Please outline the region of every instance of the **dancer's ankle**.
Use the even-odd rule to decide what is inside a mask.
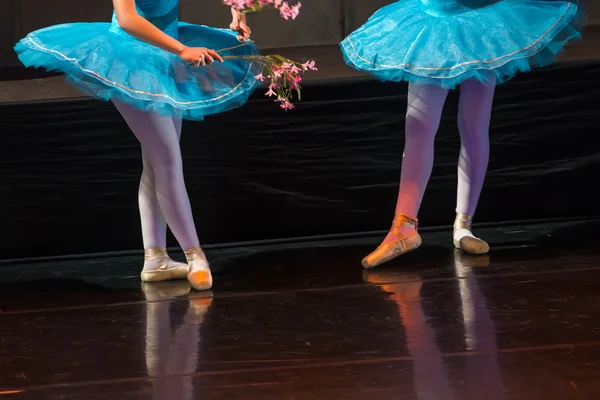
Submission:
[[[207,260],[206,256],[199,244],[189,249],[184,251],[188,264],[191,270],[204,269],[209,268],[209,264]]]
[[[418,228],[418,220],[403,213],[397,211],[391,228],[383,242],[383,244],[394,242],[401,240],[405,238],[413,235],[417,232]]]
[[[388,232],[388,233],[383,242],[383,244],[384,244],[397,241],[415,234],[417,231],[416,227],[398,227],[396,231],[392,232],[392,231]]]
[[[454,240],[459,240],[465,237],[475,237],[472,233],[472,222],[473,216],[463,213],[457,211],[455,221],[453,225],[453,236]]]
[[[206,259],[205,255],[199,243],[196,245],[184,251],[185,256],[188,263],[191,263],[199,259]]]

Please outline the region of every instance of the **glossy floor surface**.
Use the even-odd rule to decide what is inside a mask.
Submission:
[[[207,250],[214,266],[216,283],[212,293],[193,292],[185,282],[141,285],[138,278],[139,256],[111,257],[27,264],[0,265],[0,398],[15,399],[370,399],[528,399],[599,399],[600,391],[600,222],[591,220],[480,228],[476,231],[494,247],[490,256],[471,257],[451,249],[448,230],[423,232],[424,245],[420,250],[381,268],[366,273],[360,266],[360,258],[375,246],[379,237]]]

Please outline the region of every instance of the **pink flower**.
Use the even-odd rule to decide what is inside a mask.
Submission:
[[[303,80],[302,73],[308,70],[316,70],[315,62],[311,60],[301,64],[278,55],[258,55],[245,58],[248,59],[259,60],[259,62],[264,68],[262,72],[253,77],[262,82],[266,81],[270,82],[266,91],[265,96],[271,97],[275,103],[279,103],[280,107],[285,110],[290,110],[296,107],[292,102],[295,91],[300,98],[301,85],[300,84]],[[274,2],[279,0],[245,0],[245,1]],[[223,0],[226,1],[242,1],[244,0]]]
[[[299,82],[301,79],[301,77],[299,75],[291,73],[287,73],[286,76],[286,80],[290,82],[297,81],[295,82]]]
[[[291,89],[296,89],[299,87],[299,83],[302,82],[302,77],[298,75],[297,76],[293,76],[291,80],[290,81]]]
[[[276,66],[273,70],[272,73],[273,77],[277,79],[283,76],[283,75],[285,71],[281,69],[282,68]]]
[[[280,85],[278,83],[274,82],[273,82],[269,85],[267,93],[265,95],[270,97],[274,96],[278,96],[277,99],[281,98],[281,95],[277,95],[279,94],[275,91],[280,88]]]
[[[291,8],[291,16],[292,20],[295,20],[299,14],[301,6],[301,5],[300,1],[299,3],[292,7]]]
[[[224,4],[229,6],[240,12],[253,12],[260,11],[268,6],[279,10],[282,17],[286,19],[296,19],[300,12],[301,4],[299,3],[291,7],[288,2],[283,0],[222,0]]]
[[[309,61],[303,64],[302,65],[303,70],[305,71],[310,69],[311,70],[315,71],[319,70],[315,67],[315,63],[313,60],[309,60]]]
[[[277,94],[270,85],[268,92],[265,95],[269,97],[276,96]]]
[[[284,0],[280,6],[279,5],[279,10],[282,17],[287,20],[291,18],[293,20],[295,20],[299,14],[301,6],[301,2],[293,6],[291,6],[285,1]]]
[[[244,9],[248,7],[248,2],[245,0],[223,0],[223,4],[230,6],[239,11]]]
[[[295,107],[290,101],[286,99],[283,101],[281,101],[280,107],[285,110],[289,110],[294,108]]]
[[[280,14],[284,19],[289,20],[292,16],[293,14],[292,9],[287,2],[284,1],[280,7],[279,8]]]

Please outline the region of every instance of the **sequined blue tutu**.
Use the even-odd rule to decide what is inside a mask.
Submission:
[[[405,81],[436,85],[450,90],[465,80],[474,79],[487,84],[495,78],[497,84],[510,80],[516,73],[551,64],[567,42],[579,38],[584,13],[578,0],[401,0],[380,9],[361,27],[347,37],[340,45],[347,64],[358,70],[368,72],[383,81]]]
[[[133,37],[121,30],[114,14],[112,23],[70,23],[53,26],[30,33],[14,47],[22,63],[26,66],[40,67],[65,73],[68,81],[83,92],[104,100],[119,100],[145,111],[154,111],[164,115],[182,117],[186,119],[201,120],[207,115],[223,112],[243,105],[260,82],[253,77],[261,71],[260,66],[251,60],[239,59],[226,59],[224,63],[216,62],[208,66],[197,68],[183,64],[177,56]],[[164,32],[189,47],[204,47],[218,51],[240,45],[236,33],[228,30],[178,22],[178,0],[136,0],[138,12]],[[220,52],[221,56],[244,56],[260,54],[258,48],[252,44]]]

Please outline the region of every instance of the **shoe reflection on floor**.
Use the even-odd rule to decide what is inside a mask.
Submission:
[[[187,296],[192,288],[187,281],[172,281],[143,284],[142,289],[147,299],[146,310],[146,363],[148,376],[158,378],[152,380],[152,398],[158,400],[172,399],[183,400],[190,400],[198,397],[194,395],[192,376],[197,370],[201,338],[201,327],[212,302],[212,296],[210,292],[202,293],[207,297],[197,298],[189,298],[189,302],[182,321],[176,322],[175,316],[171,312],[174,297]],[[185,302],[185,298],[176,301]]]
[[[454,254],[454,270],[457,282],[464,333],[464,356],[466,366],[466,375],[463,379],[457,380],[456,371],[449,377],[447,354],[443,353],[438,343],[441,338],[436,338],[435,319],[427,316],[423,306],[422,287],[427,283],[418,274],[401,272],[400,268],[382,268],[363,272],[364,280],[379,286],[382,290],[390,294],[390,299],[397,304],[399,315],[405,330],[407,348],[413,360],[413,370],[414,388],[419,399],[428,399],[443,400],[456,398],[457,391],[482,398],[496,400],[506,399],[506,391],[503,384],[497,357],[497,348],[495,328],[486,305],[486,300],[481,291],[478,280],[474,273],[475,269],[488,267],[490,263],[490,256],[472,256],[456,250]]]

